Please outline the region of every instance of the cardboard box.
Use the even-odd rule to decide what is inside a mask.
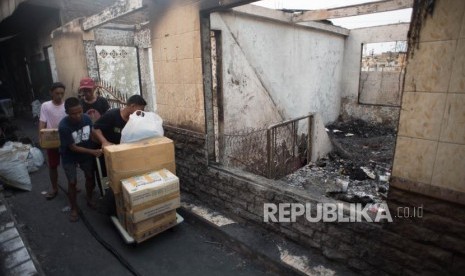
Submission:
[[[176,193],[161,198],[154,201],[155,202],[150,202],[140,205],[135,209],[127,210],[128,212],[126,217],[127,223],[136,223],[150,218],[175,209],[181,207],[180,200],[180,193]]]
[[[121,193],[114,193],[115,205],[116,209],[117,217],[121,225],[124,227],[126,226],[127,220],[126,216],[126,211],[124,207],[124,203],[123,196]]]
[[[148,239],[160,233],[161,233],[174,226],[177,224],[177,221],[175,220],[162,225],[150,229],[150,230],[140,233],[136,233],[133,237],[136,241],[137,242],[139,243]]]
[[[132,223],[128,222],[126,225],[126,229],[128,233],[132,236],[137,236],[164,225],[169,224],[176,220],[176,210],[172,210],[159,215],[137,223]]]
[[[109,171],[107,166],[107,173],[109,180],[109,184],[113,191],[122,194],[122,189],[121,180],[153,171],[153,170],[157,170],[165,168],[174,173],[176,166],[174,160],[173,162],[158,164],[154,164],[150,166],[145,167],[128,171]]]
[[[104,148],[104,152],[108,177],[109,177],[111,187],[115,193],[122,193],[121,180],[153,171],[165,168],[175,174],[175,158],[173,141],[165,137],[158,138],[147,139],[139,142],[108,146]]]
[[[132,209],[136,206],[142,204],[152,201],[172,193],[180,192],[179,178],[168,170],[166,169],[160,170],[122,180],[121,182],[123,190],[123,196],[125,203],[126,201],[128,210]]]
[[[124,210],[128,211],[132,211],[133,213],[137,213],[146,209],[148,209],[158,205],[160,205],[168,201],[178,198],[180,198],[180,191],[176,191],[176,192],[171,193],[162,197],[157,198],[153,200],[136,205],[130,205],[130,203],[126,201],[124,201]]]
[[[60,144],[60,139],[58,129],[41,129],[40,132],[40,144],[41,148],[46,149],[59,148]]]

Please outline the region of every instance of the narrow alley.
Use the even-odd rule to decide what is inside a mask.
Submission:
[[[462,275],[465,268],[465,2],[461,0],[250,0],[0,0],[0,275],[420,275]],[[85,191],[85,177],[78,169],[78,192],[74,190],[73,175],[77,164],[87,172],[87,187],[91,184],[94,156],[106,161],[105,196],[96,188],[92,199]],[[146,124],[132,133],[150,132],[147,136],[124,140],[128,127],[142,117]],[[58,168],[60,189],[55,193],[50,183],[60,156],[62,162]],[[38,127],[49,137],[39,142]]]

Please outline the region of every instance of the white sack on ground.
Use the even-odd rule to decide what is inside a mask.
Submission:
[[[5,144],[4,147],[0,149],[0,176],[5,183],[6,184],[13,187],[24,190],[31,191],[32,187],[31,180],[29,176],[27,166],[25,161],[18,159],[18,156],[21,157],[25,155],[21,152],[18,154],[14,148],[13,144]]]
[[[30,152],[30,157],[32,160],[34,166],[38,167],[42,166],[45,160],[42,152],[39,148],[35,147],[31,147]]]

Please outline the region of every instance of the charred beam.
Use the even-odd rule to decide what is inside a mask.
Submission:
[[[247,4],[254,2],[256,2],[256,0],[252,1],[248,0],[208,0],[206,1],[201,1],[200,6],[200,12],[204,13],[208,13],[212,12],[219,11],[235,7]]]
[[[127,15],[136,11],[140,10],[144,8],[143,0],[119,0],[114,4],[106,8],[99,13],[86,18],[83,22],[82,25],[83,30],[87,31],[94,28],[102,25],[118,18],[122,16]]]
[[[369,3],[338,8],[330,9],[306,11],[299,15],[296,15],[293,20],[295,22],[300,22],[320,20],[339,18],[346,17],[368,14],[410,8],[413,6],[413,0],[387,0],[373,3]]]

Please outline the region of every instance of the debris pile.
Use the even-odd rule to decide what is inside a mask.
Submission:
[[[347,202],[360,203],[380,203],[386,198],[389,187],[389,180],[391,172],[391,164],[393,159],[396,130],[380,125],[371,124],[360,120],[346,122],[337,122],[326,127],[327,132],[333,145],[333,150],[328,156],[306,166],[282,179],[292,186],[299,187]]]

